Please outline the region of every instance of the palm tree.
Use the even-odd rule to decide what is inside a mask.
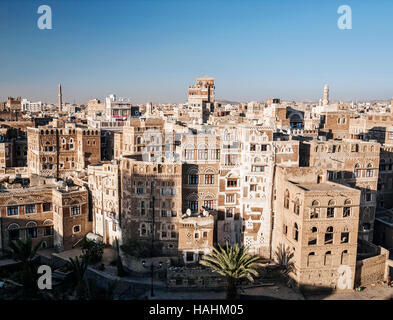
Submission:
[[[253,277],[259,276],[258,275],[257,269],[263,265],[257,261],[261,258],[258,256],[248,254],[248,248],[237,244],[233,247],[230,247],[227,242],[225,249],[219,245],[219,249],[213,248],[213,251],[209,254],[204,256],[200,262],[200,264],[208,267],[213,271],[225,277],[227,282],[227,299],[233,299],[237,298],[237,281],[242,278],[246,278],[251,282],[255,281]]]
[[[84,298],[85,294],[85,284],[83,280],[86,271],[88,266],[88,259],[84,256],[82,256],[80,261],[79,258],[80,257],[70,258],[70,260],[74,275],[75,286],[76,296],[80,299]]]
[[[284,246],[286,245],[280,244],[275,253],[277,264],[281,269],[281,273],[284,277],[284,278],[287,282],[287,284],[290,284],[290,279],[289,274],[295,272],[295,265],[293,261],[292,260],[294,256],[294,251],[293,253],[288,245],[288,247]]]
[[[39,241],[33,248],[32,237],[28,237],[25,243],[19,239],[9,242],[9,246],[11,250],[11,254],[14,260],[21,262],[22,270],[22,277],[23,285],[25,293],[29,295],[36,293],[38,288],[36,279],[37,277],[37,269],[34,263],[34,259],[38,250],[41,246],[43,240]]]

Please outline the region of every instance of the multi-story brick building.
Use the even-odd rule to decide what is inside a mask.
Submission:
[[[346,139],[350,138],[349,130],[352,112],[346,111],[336,112],[325,112],[320,115],[320,131],[325,133],[328,138],[337,139]]]
[[[91,230],[91,216],[89,215],[88,200],[88,193],[86,189],[77,187],[60,187],[54,183],[48,182],[44,185],[30,186],[22,188],[21,184],[16,181],[13,183],[3,183],[0,195],[0,206],[1,220],[0,224],[1,248],[4,249],[8,247],[9,241],[17,239],[25,240],[27,237],[31,237],[34,245],[42,240],[42,247],[51,247],[55,246],[60,250],[66,250],[70,249]]]
[[[272,216],[272,191],[274,167],[274,155],[273,130],[259,126],[243,126],[241,131],[239,142],[242,146],[240,173],[240,183],[241,189],[239,198],[242,226],[242,242],[249,247],[251,251],[265,257],[269,257],[270,252]]]
[[[105,243],[114,244],[116,238],[120,241],[122,240],[121,231],[121,218],[120,195],[121,191],[119,166],[117,161],[112,161],[88,166],[88,179],[89,189],[91,193],[91,198],[93,217],[93,228],[94,232],[102,237]]]
[[[150,242],[152,237],[163,245],[162,250],[163,254],[178,255],[178,225],[182,210],[182,165],[178,163],[155,163],[138,161],[129,157],[123,157],[120,163],[121,183],[122,229],[123,243],[130,239],[139,240],[146,240]],[[155,232],[152,234],[152,226]]]
[[[300,152],[301,158],[300,162],[302,166],[310,167],[314,167],[328,171],[328,175],[329,180],[361,190],[360,212],[359,227],[359,237],[365,240],[372,241],[375,215],[379,165],[380,144],[376,142],[370,142],[351,139],[347,140],[312,141],[302,143]]]
[[[354,285],[357,249],[360,199],[360,191],[343,185],[324,180],[317,183],[317,172],[311,168],[287,168],[277,167],[276,210],[273,233],[273,249],[276,250],[282,245],[289,248],[294,254],[295,269],[291,276],[295,279],[299,286],[311,286],[320,288],[353,289]]]
[[[18,167],[22,167],[26,166],[27,160],[27,145],[26,132],[20,129],[13,128],[5,125],[0,129],[0,168]]]
[[[132,119],[127,122],[122,133],[115,133],[114,144],[114,153],[115,159],[119,159],[120,156],[131,155],[137,156],[145,161],[161,161],[165,154],[165,137],[169,134],[164,132],[164,126],[165,122],[159,118],[148,118],[146,119]]]
[[[210,77],[200,77],[196,79],[196,84],[188,87],[188,106],[191,108],[189,112],[189,117],[195,119],[199,119],[204,122],[208,119],[210,112],[214,112],[214,93],[215,89],[214,78]]]
[[[29,171],[33,174],[63,178],[71,175],[76,171],[82,170],[91,164],[98,163],[101,159],[101,146],[100,141],[101,135],[100,130],[86,127],[78,127],[74,124],[66,124],[66,127],[50,127],[28,128],[28,165]]]
[[[15,112],[21,111],[22,106],[21,105],[21,97],[14,98],[12,97],[8,97],[7,102],[7,108],[11,111],[17,111]]]
[[[201,214],[192,214],[189,210],[190,216],[184,214],[179,221],[178,226],[178,232],[179,236],[178,243],[178,250],[185,264],[194,263],[198,262],[202,256],[210,253],[214,246],[214,231],[215,219],[213,215],[206,211]]]
[[[74,247],[90,232],[92,232],[92,222],[93,220],[91,211],[89,207],[88,192],[85,187],[74,187],[56,188],[52,190],[53,212],[54,236],[54,246],[59,250],[68,250]]]
[[[378,181],[377,204],[378,207],[389,209],[393,208],[393,144],[383,144],[380,149],[379,175]]]

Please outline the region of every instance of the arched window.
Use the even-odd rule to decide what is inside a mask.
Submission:
[[[318,218],[319,216],[320,209],[319,207],[320,203],[316,200],[315,199],[312,203],[312,206],[310,214],[310,219]]]
[[[355,166],[355,171],[354,169],[355,176],[356,178],[361,177],[361,172],[360,165],[357,163]]]
[[[349,257],[348,250],[344,250],[341,254],[341,262],[342,266],[344,264],[348,264]]]
[[[325,254],[324,259],[324,265],[326,266],[330,266],[332,262],[332,256],[331,251],[327,251]]]
[[[332,226],[331,226],[327,228],[325,235],[325,239],[324,243],[327,244],[333,244],[333,238],[334,230]]]
[[[37,238],[37,223],[33,221],[31,221],[26,224],[26,238]]]
[[[307,263],[307,267],[309,267],[313,265],[315,258],[316,257],[315,252],[310,252],[308,255]]]
[[[311,229],[311,233],[308,238],[308,245],[316,245],[317,243],[317,235],[318,229],[316,227],[312,227]]]
[[[335,202],[334,200],[330,200],[328,204],[327,213],[327,218],[334,218],[335,212]]]
[[[294,213],[297,215],[299,215],[300,211],[300,203],[299,199],[296,199],[294,205]]]
[[[284,204],[284,208],[289,209],[289,207],[290,195],[288,190],[286,190],[285,193]]]
[[[350,199],[346,199],[344,202],[343,215],[344,218],[352,216],[351,215],[351,207],[352,201]]]
[[[374,173],[373,168],[373,167],[372,163],[370,163],[367,165],[366,176],[367,177],[373,177],[373,171]]]
[[[299,231],[297,223],[295,223],[294,226],[293,232],[293,236],[294,240],[298,241],[299,233]]]

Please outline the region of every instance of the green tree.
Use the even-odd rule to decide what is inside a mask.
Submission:
[[[83,279],[89,263],[88,259],[86,256],[82,256],[80,260],[79,257],[71,258],[70,259],[71,264],[74,276],[74,282],[76,297],[79,299],[84,299],[86,295],[86,292],[85,283]]]
[[[283,276],[287,283],[287,285],[290,285],[290,274],[295,272],[295,265],[293,261],[294,254],[291,250],[289,246],[287,248],[285,245],[281,244],[280,245],[275,252],[275,256],[276,260],[278,266],[280,266],[282,276]]]
[[[82,241],[82,255],[86,256],[87,260],[90,264],[94,264],[100,262],[102,259],[103,254],[104,250],[104,244],[101,242],[96,242],[92,240],[90,240],[85,237]]]
[[[33,248],[32,240],[31,237],[28,237],[25,242],[18,239],[9,242],[9,246],[11,250],[11,255],[13,259],[21,263],[22,271],[22,281],[24,292],[27,296],[31,296],[36,294],[38,290],[37,283],[37,267],[35,263],[34,264],[34,259],[38,250],[41,246],[43,240],[39,241]]]
[[[217,250],[215,247],[210,254],[204,256],[200,262],[200,264],[208,267],[213,271],[225,277],[227,282],[227,299],[233,299],[237,298],[237,283],[239,279],[246,278],[251,282],[255,281],[253,277],[258,276],[258,270],[262,265],[259,261],[261,257],[254,255],[248,254],[248,248],[237,244],[233,247],[230,247],[227,242],[225,249],[220,246]]]

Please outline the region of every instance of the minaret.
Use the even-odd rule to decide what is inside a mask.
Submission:
[[[61,84],[58,85],[59,91],[58,95],[59,101],[59,112],[63,111],[62,110],[62,89]]]
[[[146,109],[145,116],[148,117],[152,116],[153,112],[153,107],[151,102],[147,102],[146,107]]]
[[[323,103],[324,106],[329,104],[329,86],[326,84],[324,87]]]

